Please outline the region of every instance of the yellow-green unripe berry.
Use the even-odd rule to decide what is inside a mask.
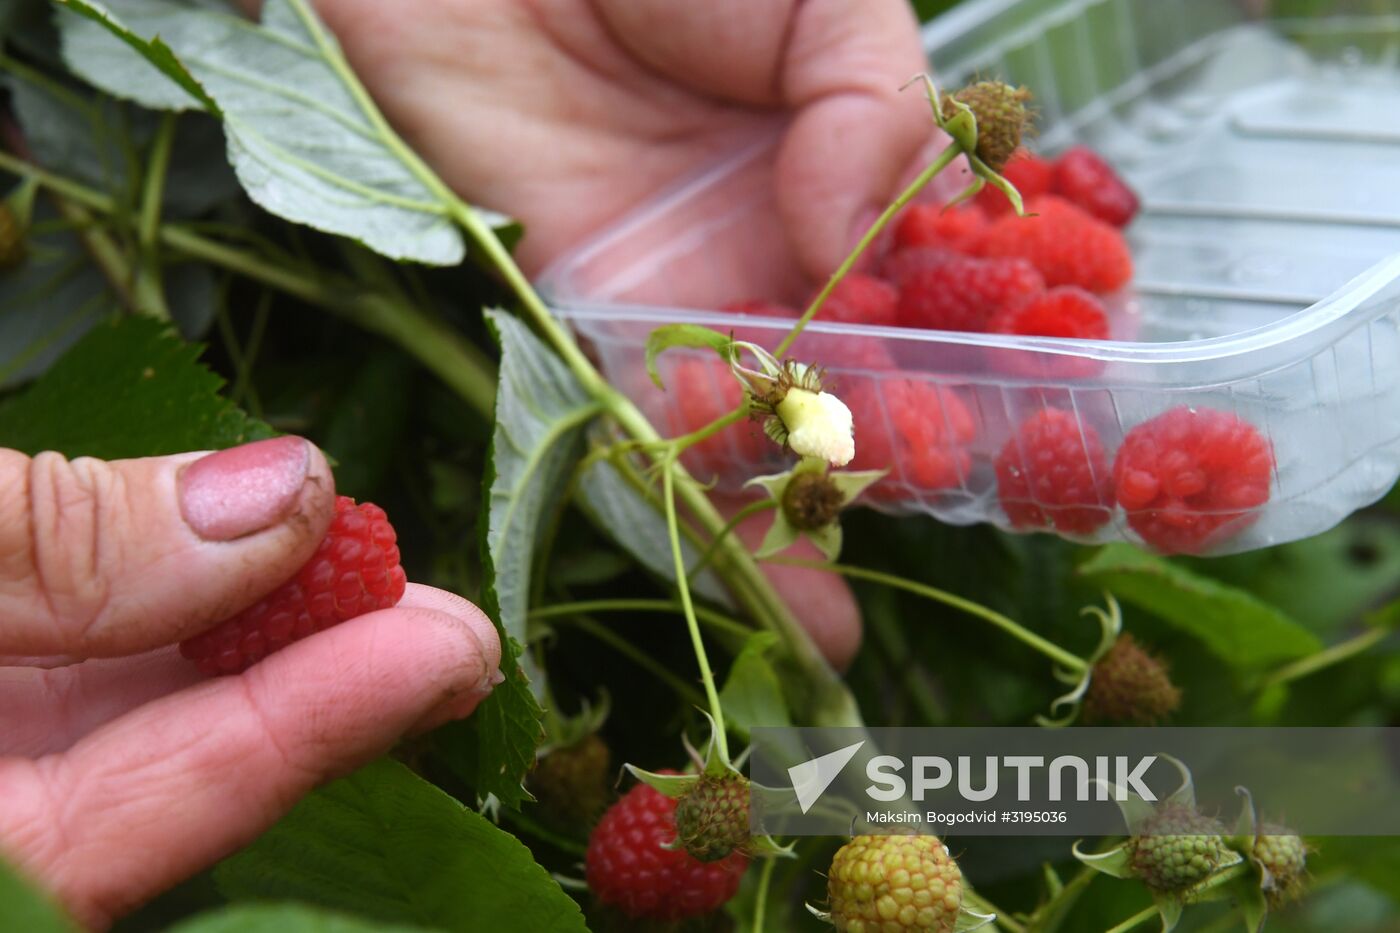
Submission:
[[[955,929],[962,906],[963,884],[960,868],[940,840],[933,835],[867,835],[855,837],[835,854],[827,877],[831,920],[841,933],[950,933]]]

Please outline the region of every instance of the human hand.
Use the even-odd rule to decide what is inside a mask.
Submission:
[[[99,929],[156,893],[249,842],[314,787],[382,753],[404,734],[468,715],[488,692],[501,655],[494,626],[475,606],[449,593],[411,584],[398,608],[367,614],[290,646],[238,676],[205,681],[173,645],[242,609],[279,584],[311,556],[334,514],[334,483],[322,454],[300,438],[284,437],[223,452],[108,462],[0,450],[0,854],[54,893],[81,921]]]
[[[665,187],[759,136],[782,130],[775,164],[767,166],[775,216],[756,219],[756,227],[785,243],[802,270],[815,279],[828,275],[910,175],[928,161],[934,131],[926,102],[917,88],[901,94],[899,88],[926,68],[916,21],[907,0],[713,0],[705,3],[635,0],[316,0],[317,7],[383,111],[408,142],[467,200],[521,218],[527,231],[517,255],[530,273]],[[762,282],[726,281],[730,300],[765,296]],[[241,0],[252,13],[261,0]]]

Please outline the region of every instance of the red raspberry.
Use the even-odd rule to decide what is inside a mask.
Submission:
[[[1137,213],[1140,203],[1136,194],[1106,161],[1087,147],[1077,146],[1065,152],[1054,164],[1054,186],[1057,193],[1099,219],[1116,227],[1125,227]]]
[[[898,289],[902,289],[905,281],[916,272],[937,266],[961,254],[942,247],[920,246],[897,250],[883,258],[880,264],[880,275]]]
[[[1060,286],[1004,307],[994,315],[988,328],[993,333],[1101,340],[1107,339],[1109,335],[1108,318],[1103,306],[1095,296],[1079,288],[1068,286]]]
[[[1127,284],[1132,275],[1132,261],[1127,245],[1119,231],[1063,199],[1053,196],[1042,196],[1028,202],[1028,209],[1039,216],[1018,217],[1010,214],[994,222],[979,242],[978,254],[992,258],[1019,258],[1030,262],[1043,276],[1048,286],[1076,285],[1098,293],[1112,292]]]
[[[1132,429],[1125,438],[1113,468],[1117,501],[1127,511],[1129,524],[1150,546],[1167,553],[1200,553],[1248,526],[1270,496],[1274,459],[1271,445],[1253,426],[1230,413],[1182,406],[1168,411]]]
[[[1008,161],[1001,174],[1015,187],[1024,201],[1051,192],[1054,179],[1054,166],[1050,163],[1022,149]],[[1011,202],[998,188],[987,184],[972,202],[984,211],[987,217],[994,218],[1012,212]]]
[[[959,256],[914,270],[905,275],[900,290],[899,319],[902,326],[953,331],[984,331],[992,315],[1002,306],[1043,290],[1046,285],[1040,274],[1027,262],[1018,259],[992,260]]]
[[[357,505],[351,497],[337,496],[334,519],[314,554],[294,577],[250,607],[210,629],[181,643],[180,651],[206,674],[237,674],[288,644],[366,613],[395,606],[404,594],[406,583],[394,530],[383,510],[370,502]]]
[[[998,494],[1002,507],[1015,529],[1042,528],[1087,535],[1110,519],[1113,502],[1111,472],[1097,432],[1067,411],[1046,408],[1023,421],[1015,437],[1009,439],[995,460]]]
[[[590,835],[586,856],[586,877],[589,886],[601,903],[613,907],[630,918],[672,922],[710,913],[729,901],[737,892],[748,859],[737,850],[717,861],[702,863],[681,848],[668,849],[677,839],[675,816],[677,802],[645,784],[637,784],[608,809]]]
[[[897,321],[898,292],[891,284],[873,276],[851,273],[839,282],[817,313],[815,320],[886,326],[895,326]]]
[[[894,250],[900,250],[915,247],[941,247],[967,253],[988,224],[987,216],[979,207],[972,205],[950,209],[938,204],[914,204],[905,209],[894,230]]]
[[[701,428],[736,408],[743,399],[743,390],[725,363],[712,355],[707,357],[686,356],[673,358],[669,371],[664,373],[672,433],[676,435],[686,434]],[[704,481],[762,462],[770,444],[756,423],[745,420],[732,425],[688,448],[682,457],[682,463]]]
[[[889,500],[910,496],[910,492],[932,492],[959,486],[969,469],[971,460],[967,447],[976,435],[976,422],[967,407],[953,390],[917,379],[891,376],[883,379],[865,379],[853,385],[846,399],[856,424],[856,451],[850,470],[889,469],[890,473],[868,491],[873,498]]]

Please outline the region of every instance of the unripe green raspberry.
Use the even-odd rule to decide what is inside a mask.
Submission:
[[[1254,859],[1268,871],[1264,887],[1265,895],[1272,906],[1295,898],[1302,889],[1306,868],[1307,846],[1299,836],[1282,826],[1266,823],[1261,828],[1251,853]]]
[[[824,473],[805,471],[795,474],[784,491],[781,504],[785,516],[793,527],[801,531],[815,531],[826,527],[836,520],[844,501],[843,491]]]
[[[1095,665],[1083,707],[1086,722],[1117,722],[1151,725],[1167,717],[1180,706],[1181,692],[1171,681],[1165,664],[1156,656],[1142,648],[1130,634],[1123,634]]]
[[[1178,805],[1166,805],[1142,826],[1141,832],[1129,842],[1130,864],[1135,875],[1151,888],[1165,892],[1179,892],[1206,879],[1226,864],[1238,859],[1227,846],[1224,827],[1218,820],[1206,816],[1191,808]]]
[[[675,815],[678,837],[687,852],[701,862],[719,861],[735,850],[745,851],[750,838],[749,819],[749,782],[739,774],[727,774],[720,776],[703,775],[690,791],[678,800]]]
[[[528,787],[539,802],[542,812],[553,825],[572,831],[588,831],[610,802],[611,755],[608,746],[596,733],[591,733],[571,745],[555,748],[539,760],[528,778]]]
[[[1032,93],[1025,88],[1014,88],[1001,82],[985,81],[973,84],[954,93],[951,97],[971,108],[977,124],[977,156],[994,171],[1000,172],[1015,151],[1020,147],[1023,135],[1028,129],[1031,114],[1026,105]],[[945,119],[953,119],[959,110],[950,100],[943,100],[943,114]]]
[[[856,836],[834,855],[827,879],[831,921],[841,933],[950,933],[955,929],[962,906],[963,888],[961,870],[940,840],[933,835]]]

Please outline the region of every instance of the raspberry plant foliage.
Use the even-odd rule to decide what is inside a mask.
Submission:
[[[410,517],[418,570],[480,599],[507,637],[506,680],[476,715],[398,753],[453,794],[383,761],[318,793],[216,876],[231,899],[289,897],[358,915],[363,923],[468,929],[486,917],[548,931],[582,929],[574,903],[540,862],[567,884],[578,882],[586,829],[538,820],[523,783],[539,751],[567,731],[541,713],[571,708],[594,687],[657,678],[654,696],[619,708],[620,759],[659,769],[679,761],[679,721],[710,730],[710,754],[675,791],[723,790],[695,796],[690,845],[722,860],[747,845],[757,861],[726,910],[754,930],[799,929],[828,893],[819,846],[742,841],[733,827],[749,730],[784,723],[1021,722],[1044,710],[1069,725],[1125,626],[1191,668],[1205,657],[1235,676],[1180,686],[1285,722],[1292,704],[1318,700],[1332,664],[1356,664],[1383,683],[1382,622],[1358,622],[1360,608],[1390,596],[1399,547],[1393,536],[1349,527],[1327,542],[1283,549],[1294,585],[1239,560],[1219,571],[1111,547],[1084,554],[1052,541],[875,521],[845,507],[901,481],[931,494],[955,486],[980,438],[970,408],[953,392],[920,394],[914,380],[884,397],[864,386],[823,385],[854,417],[854,469],[799,460],[747,508],[775,519],[769,541],[751,547],[680,461],[715,425],[667,439],[595,369],[513,263],[506,220],[461,202],[389,127],[306,0],[269,0],[262,23],[232,26],[214,2],[65,0],[57,22],[71,75],[24,36],[6,36],[6,87],[32,152],[0,152],[13,203],[39,193],[23,215],[24,253],[0,279],[0,295],[68,314],[0,316],[0,386],[25,388],[0,402],[0,443],[114,456],[220,446],[307,424],[354,424],[372,439],[336,451],[346,480],[363,461],[342,456],[405,442],[403,425],[368,424],[343,408],[324,420],[310,390],[253,364],[263,338],[292,345],[306,336],[265,306],[322,310],[337,334],[372,334],[388,370],[433,386],[425,404],[393,409],[428,439],[413,448],[410,482],[429,476],[426,516]],[[991,160],[971,106],[932,91],[932,118],[956,140],[891,206],[776,344],[760,346],[779,370],[825,362],[793,355],[807,321],[855,313],[843,301],[894,314],[888,289],[840,287],[862,255],[931,178],[969,154],[977,203],[1020,214],[1019,195]],[[870,643],[847,680],[832,672],[761,570],[765,563],[803,564],[785,549],[799,533],[814,538],[828,560],[810,562],[861,581]],[[1231,831],[1192,900],[1227,891],[1255,927],[1304,888],[1308,843],[1264,828]],[[1040,928],[1095,902],[1103,882],[1077,884],[1078,907],[1050,879],[1072,861],[1004,887],[959,874],[963,907],[1010,930]],[[862,443],[860,422],[890,402],[911,428],[928,409],[943,411],[941,435],[902,434],[921,476],[890,478],[891,441]],[[461,284],[399,261],[453,266],[465,255],[496,270],[509,293],[483,321],[461,306]],[[725,372],[736,356],[733,337],[700,328],[659,337],[658,353],[700,349]],[[322,101],[319,112],[288,104],[279,57],[292,43],[313,54],[298,95]],[[211,340],[213,363],[233,377],[226,394],[269,420],[244,416],[164,319]],[[114,182],[92,170],[100,151],[126,147],[139,154]],[[797,476],[828,478],[842,495],[786,501]],[[99,128],[55,117],[73,96],[112,117]],[[1015,651],[1040,656],[1071,691],[1053,703],[1045,666],[1008,663]],[[1100,644],[1062,607],[1088,604],[1100,624]],[[358,166],[330,145],[344,129],[364,144]],[[970,216],[924,217],[931,235],[953,235]],[[42,321],[42,339],[18,351],[19,321]],[[1300,602],[1290,584],[1314,593],[1304,620],[1276,607]],[[357,384],[341,365],[312,373],[335,387]],[[268,77],[258,86],[229,74],[249,61]],[[748,347],[739,363],[775,379]],[[1339,868],[1367,878],[1364,855]],[[1369,571],[1345,556],[1369,548]],[[1165,918],[1187,907],[1163,897]],[[380,473],[376,493],[401,483]],[[467,546],[479,515],[481,548]],[[751,412],[717,413],[736,425]]]

